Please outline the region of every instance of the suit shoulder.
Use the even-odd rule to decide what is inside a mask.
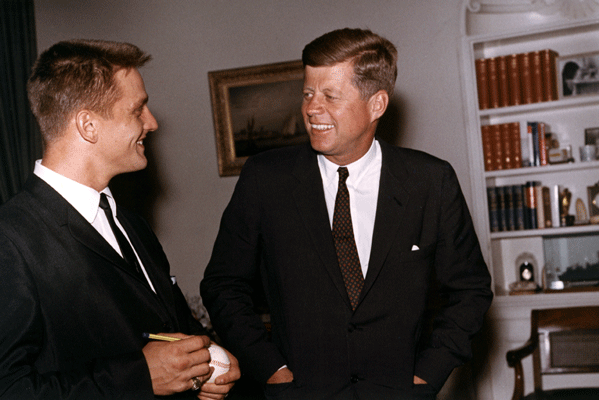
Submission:
[[[387,156],[390,165],[400,165],[404,168],[411,174],[415,174],[421,176],[428,176],[448,173],[453,174],[453,167],[447,161],[420,150],[388,145],[383,146],[383,147],[383,157]]]
[[[32,214],[31,199],[29,194],[25,191],[21,191],[0,206],[0,224],[7,224],[22,223],[24,218]]]
[[[249,158],[244,165],[243,170],[248,170],[269,171],[273,173],[280,172],[290,171],[296,163],[298,159],[304,158],[315,157],[314,153],[309,144],[301,145],[289,146],[265,151],[257,154]]]
[[[47,222],[40,215],[38,204],[35,204],[29,193],[22,191],[0,206],[0,235],[9,238],[13,241],[35,242],[37,234]]]

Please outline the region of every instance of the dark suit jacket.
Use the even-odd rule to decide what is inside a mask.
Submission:
[[[0,207],[0,399],[154,399],[149,372],[142,350],[144,343],[142,332],[172,332],[203,333],[203,328],[193,318],[178,287],[170,282],[168,262],[159,242],[144,220],[122,209],[118,208],[118,216],[140,257],[156,289],[157,295],[133,273],[126,263],[90,224],[60,195],[37,176],[32,176],[22,192]]]
[[[212,256],[201,284],[202,295],[216,331],[244,367],[263,383],[283,364],[288,365],[296,378],[288,398],[352,398],[354,392],[362,399],[405,398],[416,394],[412,383],[414,373],[431,384],[416,389],[438,391],[452,370],[471,356],[470,338],[481,328],[483,316],[491,303],[490,276],[482,256],[472,222],[455,173],[448,163],[421,152],[393,147],[382,142],[382,170],[369,267],[357,310],[352,311],[337,262],[316,154],[309,146],[287,148],[260,154],[248,160],[243,169],[231,200],[224,214]],[[268,337],[250,302],[253,280],[259,274],[271,313],[272,342]],[[432,277],[446,305],[438,311],[431,339],[421,346]],[[278,388],[268,386],[267,393]]]

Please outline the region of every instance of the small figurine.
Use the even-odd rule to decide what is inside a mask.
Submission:
[[[561,220],[561,226],[573,226],[575,217],[573,215],[569,215],[569,209],[571,201],[572,194],[567,188],[560,194],[561,204],[560,212]]]

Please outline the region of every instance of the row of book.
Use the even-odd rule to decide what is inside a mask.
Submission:
[[[547,127],[545,123],[534,121],[524,123],[516,122],[488,125],[483,125],[481,128],[484,163],[484,167],[485,171],[490,171],[535,166],[542,166],[548,164],[548,151],[550,144],[551,134],[546,131]]]
[[[475,59],[475,68],[478,92],[479,109],[488,109],[549,101],[558,99],[556,64],[558,53],[549,49],[544,50],[487,58]]]
[[[539,181],[529,181],[524,184],[488,187],[487,191],[490,225],[491,232],[515,231],[529,229],[541,229],[561,226],[560,199],[559,185],[543,186]]]

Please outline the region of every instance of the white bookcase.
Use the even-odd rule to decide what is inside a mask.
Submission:
[[[541,284],[546,252],[568,260],[575,256],[594,257],[590,262],[598,262],[599,253],[599,224],[491,233],[487,197],[487,187],[494,186],[523,184],[527,181],[540,181],[544,186],[561,185],[572,193],[571,214],[576,214],[575,205],[576,199],[581,198],[589,213],[587,189],[599,181],[599,161],[580,162],[579,147],[584,144],[584,129],[599,126],[599,95],[581,95],[553,101],[483,110],[479,110],[475,66],[475,59],[510,55],[548,49],[558,52],[560,57],[591,52],[599,52],[599,5],[595,1],[543,0],[492,0],[486,1],[463,1],[461,54],[463,94],[473,193],[472,213],[483,251],[494,280],[495,299],[489,314],[489,358],[477,375],[477,399],[510,399],[515,375],[505,360],[505,352],[524,343],[530,333],[530,309],[599,304],[599,291],[555,291],[524,295],[509,295],[509,284],[518,280],[518,268],[516,261],[523,253],[531,254],[535,260],[535,280]],[[574,163],[485,172],[481,130],[482,125],[516,122],[532,121],[543,121],[562,145],[571,145]],[[532,391],[532,368],[530,358],[525,365],[525,393]]]

